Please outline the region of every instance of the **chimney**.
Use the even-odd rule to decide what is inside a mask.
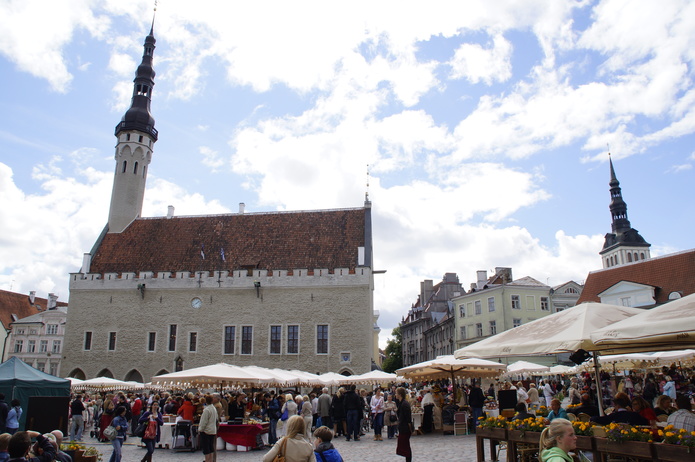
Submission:
[[[82,274],[86,274],[90,272],[91,260],[91,254],[89,253],[84,253],[83,255]]]
[[[478,270],[477,273],[477,286],[478,290],[481,290],[485,285],[488,279],[486,270]]]
[[[241,202],[240,204],[239,202],[239,214],[244,214],[245,210],[245,203]]]
[[[175,209],[173,205],[169,205],[168,208],[167,215],[167,219],[171,219],[174,215],[174,213]]]
[[[471,283],[470,286],[470,291],[469,293],[475,292],[477,289],[477,283]]]
[[[58,296],[53,293],[49,293],[48,296],[48,300],[47,309],[51,310],[56,308]]]
[[[508,267],[496,267],[495,270],[496,274],[502,278],[503,284],[507,284],[511,282],[512,282],[512,269]]]
[[[30,304],[34,306],[35,300],[36,291],[30,291],[29,296]]]

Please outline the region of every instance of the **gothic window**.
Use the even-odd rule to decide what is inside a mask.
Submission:
[[[134,165],[134,169],[133,173],[136,174],[137,174],[138,166],[138,162],[135,162]]]
[[[124,160],[123,163],[123,168],[122,172],[125,173],[127,169],[127,161]]]
[[[633,254],[629,253],[627,255],[627,260],[628,262],[632,262],[632,255]]]
[[[645,255],[643,251],[640,255],[640,259],[643,260],[645,259]]]

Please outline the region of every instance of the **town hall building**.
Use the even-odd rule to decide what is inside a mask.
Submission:
[[[70,274],[70,298],[62,370],[70,377],[86,378],[106,376],[124,380],[149,381],[154,375],[222,362],[234,364],[304,370],[312,373],[335,372],[354,375],[371,370],[374,348],[374,328],[371,202],[356,208],[312,211],[247,213],[240,207],[239,213],[199,216],[175,216],[173,206],[165,217],[141,217],[148,170],[153,158],[153,149],[159,135],[150,111],[155,74],[152,65],[155,42],[153,28],[145,40],[142,61],[136,71],[131,106],[116,127],[115,172],[108,223],[90,251],[84,255],[81,271]]]

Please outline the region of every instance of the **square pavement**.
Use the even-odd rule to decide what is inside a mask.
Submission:
[[[439,433],[433,433],[428,435],[419,435],[411,437],[411,446],[413,450],[413,461],[430,461],[445,462],[449,461],[470,462],[476,462],[476,450],[475,435],[443,435]],[[395,455],[396,439],[388,440],[384,434],[384,441],[373,441],[373,435],[366,435],[359,441],[346,442],[344,438],[339,437],[334,440],[334,445],[339,451],[345,462],[403,462],[405,458]],[[153,456],[153,462],[180,462],[184,461],[199,462],[203,459],[202,451],[193,452],[177,451],[170,449],[156,449]],[[246,452],[228,451],[224,450],[218,451],[217,462],[236,461],[260,461],[268,449],[261,449]],[[145,454],[145,449],[138,446],[141,440],[130,436],[123,447],[122,462],[139,462]],[[89,446],[95,446],[103,455],[103,460],[108,461],[112,451],[111,443],[98,443],[92,438],[86,438],[85,443]],[[488,445],[486,444],[486,456],[488,456]]]

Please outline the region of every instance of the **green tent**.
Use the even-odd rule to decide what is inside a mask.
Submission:
[[[61,378],[39,371],[13,356],[5,362],[0,365],[0,393],[5,394],[5,400],[9,406],[13,399],[19,399],[23,411],[20,423],[20,430],[24,429],[28,406],[30,397],[70,397],[71,387],[70,380]],[[68,408],[65,412],[67,418]]]

